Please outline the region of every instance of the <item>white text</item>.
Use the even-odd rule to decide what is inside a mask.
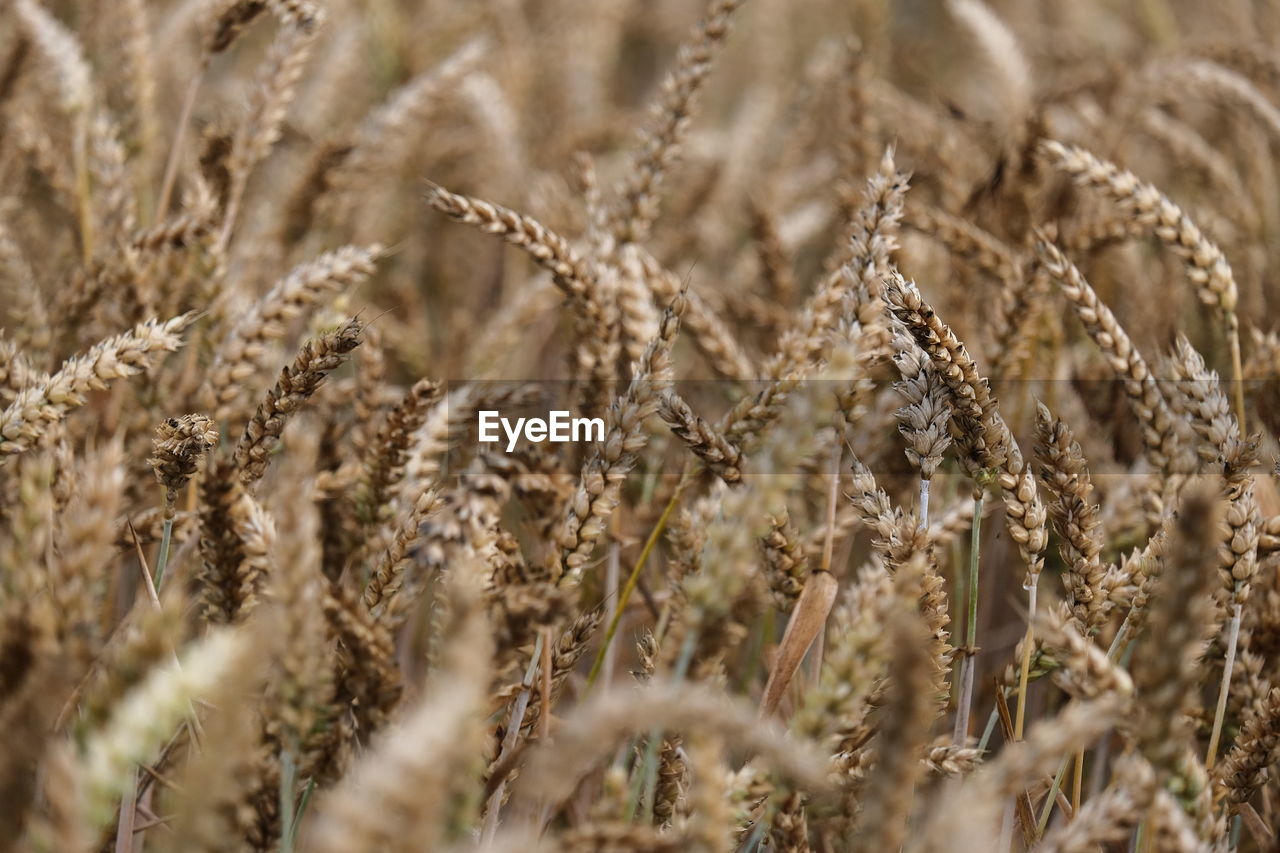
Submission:
[[[521,418],[511,419],[503,417],[496,410],[479,410],[478,415],[479,439],[482,443],[500,442],[499,427],[507,439],[506,453],[514,450],[521,436],[534,443],[546,441],[557,443],[588,441],[604,441],[605,426],[603,418],[572,417],[569,411],[559,410],[548,412],[548,418]]]

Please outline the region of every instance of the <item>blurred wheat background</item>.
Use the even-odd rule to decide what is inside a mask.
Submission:
[[[1268,308],[1280,268],[1280,7],[1270,2],[907,0],[0,0],[0,849],[30,851],[1263,851],[1280,849],[1280,492],[1276,491],[1280,334]],[[480,444],[477,412],[544,412],[551,402],[606,423],[603,442]]]

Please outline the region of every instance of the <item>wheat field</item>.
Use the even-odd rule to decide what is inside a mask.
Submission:
[[[1280,817],[1280,327],[1268,312],[1280,284],[1280,7],[1269,2],[949,0],[0,0],[0,851],[792,851],[1275,851]]]

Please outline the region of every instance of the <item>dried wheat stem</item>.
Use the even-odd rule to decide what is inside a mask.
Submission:
[[[1234,312],[1229,317],[1227,333],[1232,367],[1232,387],[1236,418],[1242,432],[1247,432],[1247,423],[1245,415],[1244,388],[1244,375],[1242,363],[1239,328],[1239,322]]]
[[[1034,618],[1036,613],[1037,593],[1038,588],[1034,582],[1028,590],[1028,626],[1024,641],[1024,645],[1019,678],[1019,688],[1014,728],[1014,734],[1015,740],[1021,740],[1025,721],[1027,692],[1029,684],[1030,661],[1034,644]]]
[[[544,634],[539,632],[521,685],[521,689],[512,706],[507,722],[506,732],[494,764],[499,767],[506,757],[514,752],[521,732],[531,696],[533,682],[541,659]],[[500,811],[505,799],[506,779],[504,778],[497,786],[485,804],[485,814],[480,836],[482,843],[488,843],[492,841],[497,831]]]
[[[1205,769],[1211,772],[1215,765],[1231,684],[1232,673],[1236,657],[1242,618],[1242,605],[1236,602],[1233,606],[1232,616],[1227,631],[1227,645],[1222,676],[1212,729],[1205,760]]]
[[[167,212],[175,185],[183,148],[185,144],[187,131],[203,79],[208,65],[202,63],[198,71],[194,74],[185,91],[182,107],[177,120],[174,137],[171,144],[154,213],[158,222]]]
[[[1071,803],[1073,815],[1078,813],[1083,802],[1083,777],[1085,752],[1082,748],[1075,753]],[[1040,828],[1040,834],[1043,838],[1044,829]]]
[[[78,218],[80,233],[80,241],[83,263],[88,265],[94,257],[94,240],[93,191],[88,159],[88,137],[87,118],[81,114],[74,117],[72,148]]]

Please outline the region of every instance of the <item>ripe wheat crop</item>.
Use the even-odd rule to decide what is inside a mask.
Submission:
[[[619,851],[910,851],[1267,851],[1280,849],[1280,329],[1268,307],[1280,275],[1280,11],[1272,3],[799,0],[0,0],[0,851]]]

